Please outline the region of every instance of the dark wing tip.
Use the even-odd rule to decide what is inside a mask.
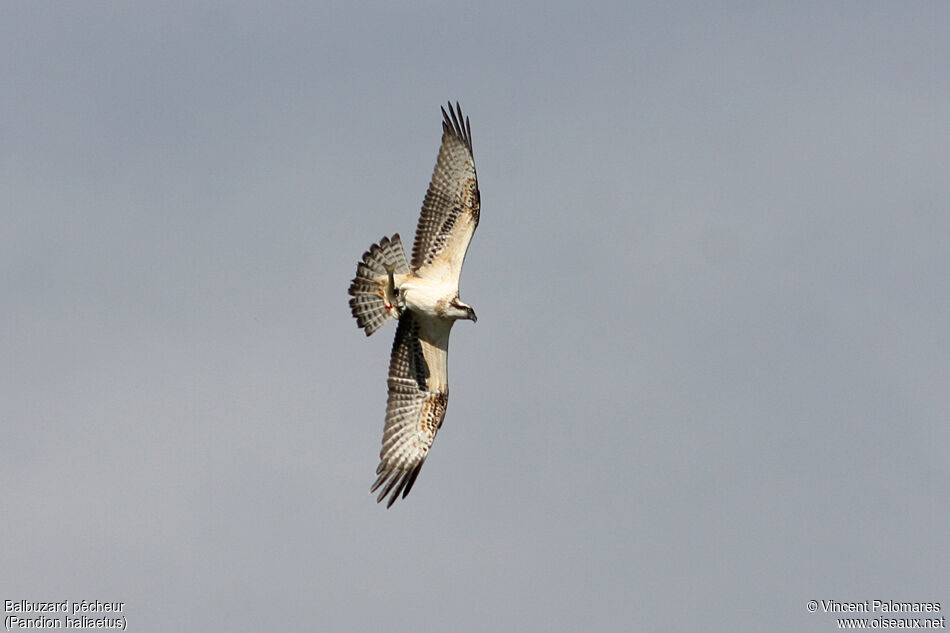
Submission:
[[[458,101],[456,101],[454,109],[450,100],[448,101],[448,112],[445,107],[441,107],[443,118],[443,129],[444,133],[453,135],[463,141],[467,148],[472,152],[472,147],[470,123],[468,117],[464,116]]]
[[[377,497],[377,503],[381,503],[388,495],[389,499],[386,504],[388,510],[400,496],[404,498],[409,494],[425,460],[423,459],[407,470],[400,469],[389,467],[382,461],[377,469],[378,477],[370,489],[370,494],[374,493],[382,486],[382,490]]]
[[[425,460],[423,458],[409,474],[407,478],[404,490],[402,492],[402,497],[405,498],[409,494]]]

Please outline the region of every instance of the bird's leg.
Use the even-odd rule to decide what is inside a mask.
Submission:
[[[405,307],[405,303],[394,281],[394,265],[384,265],[388,276],[387,299],[397,310],[397,315],[400,314]]]

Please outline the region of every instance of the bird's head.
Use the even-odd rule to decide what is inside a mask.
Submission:
[[[448,314],[451,318],[470,320],[477,323],[477,317],[472,307],[462,301],[456,296],[450,303],[450,310]]]

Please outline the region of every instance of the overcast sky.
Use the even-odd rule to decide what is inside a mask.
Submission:
[[[546,2],[173,4],[20,2],[0,8],[0,600],[124,601],[129,631],[834,631],[835,616],[807,611],[808,600],[940,602],[950,612],[950,7],[944,3],[651,4]],[[385,234],[411,239],[441,137],[441,106],[451,98],[470,116],[483,212],[462,273],[461,296],[480,316],[452,330],[448,417],[411,494],[388,511],[370,496],[383,424],[392,325],[367,340],[350,315],[346,290],[362,251]]]

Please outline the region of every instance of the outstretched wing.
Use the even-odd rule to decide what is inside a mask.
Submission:
[[[443,108],[443,137],[437,161],[423,204],[413,245],[411,266],[418,276],[457,283],[468,246],[479,221],[480,200],[472,148],[470,125],[468,119],[464,118],[458,103],[453,110],[450,102],[448,112]]]
[[[389,371],[387,412],[376,482],[372,485],[371,492],[382,489],[376,501],[380,502],[389,495],[388,508],[401,494],[404,498],[411,489],[444,418],[448,399],[448,391],[446,365],[448,338],[451,325],[435,320],[429,321],[406,310],[400,318],[392,351]]]

